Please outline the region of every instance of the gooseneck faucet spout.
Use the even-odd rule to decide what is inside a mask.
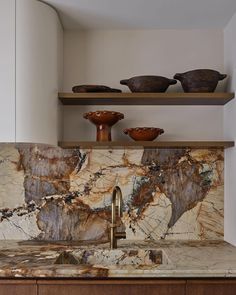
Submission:
[[[115,187],[112,194],[112,201],[111,220],[111,224],[110,243],[110,248],[112,249],[116,249],[117,247],[117,240],[120,239],[125,239],[126,237],[126,233],[123,231],[119,232],[118,233],[117,228],[119,228],[121,224],[121,220],[120,220],[123,214],[122,211],[122,202],[123,204],[122,193],[120,187],[116,186]]]

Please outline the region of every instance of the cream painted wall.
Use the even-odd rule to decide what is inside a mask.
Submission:
[[[69,141],[78,140],[83,141],[96,140],[95,126],[87,120],[83,119],[83,113],[90,111],[102,110],[105,109],[119,111],[125,114],[125,119],[117,123],[113,128],[113,140],[127,140],[127,135],[124,135],[122,129],[129,127],[139,127],[149,126],[160,127],[165,130],[165,134],[160,136],[159,140],[222,140],[223,136],[223,116],[222,107],[214,106],[215,107],[197,106],[193,107],[183,106],[103,106],[80,106],[76,107],[64,106],[64,135],[63,139]]]
[[[16,141],[21,142],[35,142],[52,144],[56,144],[58,139],[59,123],[59,112],[57,94],[62,84],[62,66],[63,56],[62,52],[63,44],[63,30],[56,12],[49,6],[38,1],[26,0],[17,0],[16,35],[16,130]]]
[[[0,39],[2,40],[1,44],[0,65],[0,85],[1,87],[0,96],[0,142],[10,142],[15,140],[15,0],[0,0]]]
[[[236,245],[236,233],[235,229],[236,219],[236,185],[235,181],[236,173],[236,148],[231,148],[226,150],[225,155],[225,222],[225,240],[235,245]],[[227,90],[236,92],[236,13],[225,29],[224,34],[225,70],[230,76]],[[225,139],[236,140],[236,104],[235,99],[224,107],[224,129]]]
[[[115,30],[105,31],[65,31],[64,44],[64,91],[71,91],[71,87],[77,83],[98,83],[107,84],[114,87],[122,88],[127,92],[127,87],[119,85],[119,80],[131,77],[135,75],[150,74],[167,76],[171,78],[177,72],[183,72],[190,69],[203,68],[213,68],[222,71],[224,67],[223,52],[223,31],[219,30],[122,30],[124,31]],[[175,87],[171,86],[170,90],[175,91]]]
[[[166,76],[170,78],[176,73],[198,68],[213,68],[222,72],[224,67],[223,50],[223,31],[218,30],[122,30],[101,31],[65,31],[64,38],[64,77],[63,90],[70,92],[73,85],[91,83],[108,85],[128,92],[128,88],[119,84],[119,80],[137,75],[153,74]],[[126,119],[120,122],[114,129],[114,139],[127,138],[122,133],[123,127],[148,126],[160,126],[166,130],[166,134],[162,136],[159,140],[215,140],[223,138],[223,109],[219,107],[183,107],[147,106],[143,107],[133,106],[105,106],[101,107],[90,106],[86,107],[64,107],[64,140],[93,140],[95,135],[94,126],[82,119],[82,113],[90,110],[109,109],[125,112]],[[170,86],[169,91],[182,91],[178,82],[178,86]],[[225,86],[223,82],[218,91]]]

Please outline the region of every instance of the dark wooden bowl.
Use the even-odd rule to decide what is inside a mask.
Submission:
[[[72,90],[75,93],[81,93],[92,92],[98,93],[111,92],[115,92],[119,93],[122,92],[121,90],[108,87],[109,86],[99,85],[78,85],[73,87]]]
[[[198,70],[194,70],[183,73],[179,73],[175,74],[174,78],[180,81],[182,85],[184,92],[200,93],[209,92],[214,92],[216,88],[219,81],[224,79],[228,76],[224,74],[221,74],[217,71],[209,69],[196,69]]]
[[[134,92],[148,92],[146,93],[153,92],[165,92],[170,85],[173,85],[177,83],[177,81],[172,79],[170,79],[160,76],[137,76],[132,78],[119,81],[123,85],[124,85],[128,86],[131,91]]]
[[[134,128],[128,128],[123,130],[124,133],[129,135],[133,140],[138,141],[152,141],[158,137],[160,135],[164,133],[164,130],[159,128],[149,127],[138,127]]]

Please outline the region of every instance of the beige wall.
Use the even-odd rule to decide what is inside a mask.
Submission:
[[[128,88],[119,84],[119,80],[137,75],[148,74],[162,75],[171,78],[176,73],[198,68],[213,68],[223,72],[223,32],[219,30],[125,30],[103,31],[65,31],[64,38],[64,91],[70,91],[73,85],[86,83],[103,84],[118,88],[128,92]],[[160,126],[166,130],[166,134],[162,136],[162,140],[200,140],[221,139],[223,135],[223,110],[219,107],[164,107],[154,106],[149,107],[105,106],[101,107],[92,106],[88,107],[64,107],[64,140],[94,140],[94,126],[82,119],[82,113],[89,110],[104,109],[113,109],[124,112],[126,119],[114,128],[114,139],[125,138],[122,132],[123,127],[146,126]],[[179,85],[170,87],[168,91],[182,91]]]
[[[0,37],[2,41],[1,43],[0,66],[0,84],[1,88],[0,97],[0,142],[15,142],[15,0],[0,0]]]
[[[163,75],[171,78],[177,72],[182,72],[190,69],[203,68],[213,68],[222,71],[224,67],[223,60],[223,32],[219,30],[151,30],[136,31],[134,30],[117,31],[113,30],[109,31],[93,31],[81,32],[65,31],[64,48],[64,91],[70,91],[73,85],[79,83],[100,83],[110,85],[114,87],[122,88],[127,91],[127,87],[119,85],[119,80],[137,75],[148,74]],[[169,90],[176,90],[173,86]]]
[[[235,229],[236,219],[236,210],[235,212],[236,204],[236,186],[235,182],[236,170],[236,148],[232,148],[225,151],[225,221],[225,239],[232,244],[236,245],[236,233]],[[226,90],[236,92],[236,25],[236,13],[225,29],[224,34],[225,70],[230,76],[228,86]],[[226,139],[236,140],[236,131],[235,127],[236,117],[236,103],[234,99],[224,107],[224,134]]]
[[[149,126],[160,127],[165,130],[165,134],[160,136],[159,140],[221,140],[223,137],[223,111],[222,107],[202,106],[189,107],[187,106],[180,106],[176,107],[172,106],[84,106],[72,107],[66,106],[64,109],[64,140],[77,140],[81,141],[86,140],[88,141],[95,140],[95,126],[87,120],[83,119],[83,113],[89,111],[93,111],[105,109],[119,111],[124,113],[125,119],[116,124],[112,129],[113,135],[113,140],[127,140],[127,135],[124,135],[122,129],[129,127],[139,127]]]

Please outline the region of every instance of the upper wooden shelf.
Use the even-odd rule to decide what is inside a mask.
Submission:
[[[91,148],[95,149],[112,148],[133,148],[137,149],[142,148],[194,148],[198,149],[205,148],[228,148],[234,146],[234,141],[123,141],[100,142],[94,141],[88,141],[86,142],[59,142],[58,145],[63,148]]]
[[[58,96],[63,105],[224,105],[234,98],[235,94],[233,93],[59,93]]]

